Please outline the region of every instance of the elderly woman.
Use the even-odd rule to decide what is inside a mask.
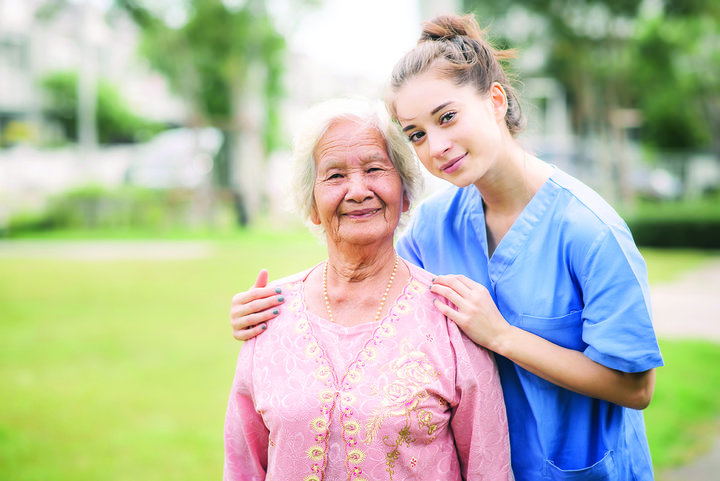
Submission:
[[[417,194],[421,177],[411,149],[381,104],[356,100],[335,101],[323,103],[311,111],[295,146],[297,199],[303,216],[318,228],[327,245],[328,261],[274,283],[285,297],[285,306],[263,334],[244,343],[239,356],[225,423],[225,480],[411,480],[512,479],[506,413],[493,355],[468,339],[432,305],[436,296],[429,291],[433,275],[398,258],[392,243],[399,220]]]

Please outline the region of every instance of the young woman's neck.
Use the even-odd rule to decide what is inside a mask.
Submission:
[[[493,167],[489,169],[483,177],[474,183],[481,193],[487,210],[492,210],[497,213],[510,215],[520,212],[530,201],[535,194],[550,176],[552,167],[524,150],[520,145],[513,141],[505,151],[497,158]]]

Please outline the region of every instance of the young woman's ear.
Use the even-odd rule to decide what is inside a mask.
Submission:
[[[492,101],[496,119],[504,121],[508,106],[507,95],[502,85],[495,81],[490,88],[490,96]]]

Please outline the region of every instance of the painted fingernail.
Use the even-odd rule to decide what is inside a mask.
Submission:
[[[267,328],[266,324],[263,324],[261,327],[262,330],[266,330]]]
[[[433,277],[431,280],[431,282],[434,282],[436,278],[437,277]]]
[[[279,310],[277,309],[275,309],[272,311],[274,315],[278,315],[279,314]]]
[[[276,288],[275,291],[278,295],[279,294],[282,292],[281,288]]]
[[[282,296],[280,296],[277,298],[278,302],[282,302],[284,301],[284,297]]]

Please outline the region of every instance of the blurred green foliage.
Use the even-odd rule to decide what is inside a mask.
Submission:
[[[720,194],[717,193],[693,200],[656,202],[648,201],[640,201],[630,210],[624,213],[624,217],[632,233],[636,243],[640,246],[649,247],[676,248],[720,249]]]
[[[147,140],[164,128],[162,124],[143,118],[133,113],[128,104],[122,97],[117,88],[105,80],[99,80],[97,88],[97,107],[96,112],[98,136],[99,142],[104,144],[129,143]],[[77,129],[78,77],[76,72],[62,72],[47,74],[40,82],[47,98],[46,115],[60,124],[67,138],[71,140],[77,140],[78,134]]]
[[[0,233],[0,237],[22,237],[52,230],[63,231],[70,230],[112,232],[123,233],[134,230],[160,235],[165,232],[204,230],[210,229],[220,233],[234,226],[231,200],[216,195],[209,210],[198,211],[198,191],[178,189],[162,190],[128,186],[112,189],[90,185],[60,193],[49,201],[45,210],[19,213],[11,217],[6,227]]]
[[[284,38],[275,28],[264,1],[253,0],[232,3],[219,0],[189,0],[183,4],[189,19],[181,26],[169,26],[163,19],[163,12],[152,8],[152,3],[139,0],[115,0],[116,6],[127,11],[142,30],[141,52],[150,61],[151,65],[165,76],[174,90],[192,106],[194,121],[215,126],[231,134],[244,127],[239,121],[247,97],[263,99],[262,119],[255,119],[262,127],[261,134],[267,153],[283,146],[279,114],[279,103],[283,95],[282,76],[284,72],[286,47]]]
[[[639,109],[641,125],[636,134],[646,145],[659,149],[710,150],[720,155],[720,57],[720,3],[714,0],[669,0],[662,2],[635,0],[514,0],[506,2],[489,2],[482,0],[463,0],[464,9],[476,13],[481,24],[490,25],[503,43],[521,47],[540,47],[549,54],[539,71],[529,73],[557,78],[567,92],[574,130],[579,135],[605,135],[609,129],[618,128],[616,112],[623,109]],[[528,20],[519,24],[517,18]],[[516,28],[527,23],[527,28]]]

